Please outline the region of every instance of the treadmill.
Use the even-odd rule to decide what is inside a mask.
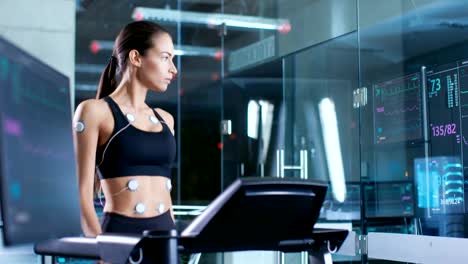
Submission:
[[[177,230],[165,231],[146,231],[141,235],[105,233],[94,238],[80,237],[69,237],[48,240],[35,244],[34,249],[35,253],[43,256],[66,257],[102,260],[112,263],[157,263],[178,264],[178,253],[228,252],[250,250],[262,250],[286,252],[308,252],[310,257],[309,263],[324,263],[326,255],[339,249],[347,236],[348,230],[314,228],[327,190],[327,185],[316,181],[292,178],[255,178],[238,178],[178,235]]]

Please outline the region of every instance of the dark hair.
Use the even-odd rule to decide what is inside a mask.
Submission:
[[[116,39],[111,57],[106,67],[101,76],[96,96],[96,100],[109,95],[116,89],[122,78],[122,74],[125,70],[127,66],[129,52],[134,49],[138,51],[141,55],[145,55],[145,52],[153,46],[152,37],[162,33],[170,34],[165,28],[155,23],[147,21],[136,21],[128,24],[121,30]]]

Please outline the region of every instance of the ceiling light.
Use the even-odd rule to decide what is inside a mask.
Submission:
[[[276,30],[282,33],[288,33],[291,29],[291,25],[287,19],[277,19],[252,16],[247,16],[228,14],[208,13],[185,11],[140,7],[136,7],[133,12],[132,17],[135,20],[152,20],[164,23],[178,23],[207,25],[209,27],[219,26],[224,24],[228,27],[243,29],[253,29]]]

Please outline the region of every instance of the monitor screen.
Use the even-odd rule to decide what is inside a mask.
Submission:
[[[72,117],[70,99],[70,87],[68,78],[4,39],[0,37],[0,162],[1,208],[3,224],[3,237],[5,245],[32,243],[45,239],[71,235],[80,234],[80,221],[77,182],[72,133]]]
[[[374,142],[377,144],[382,144],[402,142],[410,142],[422,140],[423,134],[421,104],[421,78],[419,73],[415,73],[404,77],[390,80],[377,84],[373,85],[374,105]]]
[[[465,195],[464,190],[464,181],[463,168],[460,157],[452,156],[439,156],[441,157],[419,158],[415,159],[415,177],[417,185],[417,204],[420,209],[429,210],[434,214],[464,214]]]

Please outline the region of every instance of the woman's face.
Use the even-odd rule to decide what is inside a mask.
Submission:
[[[146,51],[145,55],[141,57],[141,67],[138,72],[139,78],[144,85],[148,88],[155,91],[162,92],[166,91],[167,87],[175,77],[177,73],[177,70],[173,62],[174,54],[174,48],[170,34],[162,33],[153,37],[153,47]]]

